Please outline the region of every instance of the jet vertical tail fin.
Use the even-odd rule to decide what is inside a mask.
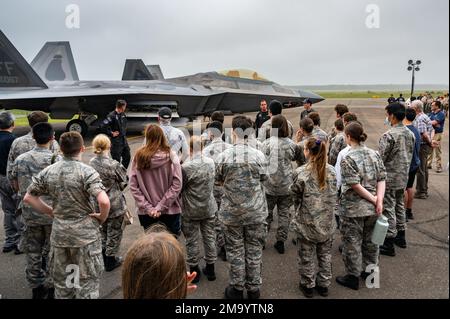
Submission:
[[[163,80],[165,79],[161,69],[159,65],[148,65],[146,66],[149,71],[154,79],[157,80]]]
[[[36,56],[31,63],[31,65],[38,75],[46,81],[77,81],[79,80],[77,71],[71,48],[69,42],[46,42],[45,44]]]
[[[4,33],[0,30],[0,88],[48,88],[48,87],[8,39]]]
[[[152,75],[149,70],[145,65],[143,61],[139,59],[128,59],[126,60],[122,79],[124,81],[136,81],[151,80],[155,80],[155,79]]]

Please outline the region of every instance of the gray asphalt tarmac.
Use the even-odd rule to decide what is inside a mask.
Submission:
[[[360,291],[353,291],[337,285],[334,280],[330,288],[330,298],[341,299],[353,298],[357,299],[426,298],[449,298],[449,247],[448,243],[449,229],[448,209],[449,195],[448,170],[440,174],[430,171],[430,198],[426,200],[415,200],[413,211],[416,219],[408,223],[407,237],[408,249],[397,248],[397,257],[380,257],[380,289],[369,289],[361,285]],[[288,240],[286,254],[280,256],[273,247],[275,240],[274,230],[272,230],[263,257],[263,273],[262,298],[271,299],[300,299],[304,298],[298,288],[297,248]],[[376,148],[380,135],[388,129],[383,124],[385,116],[385,101],[366,99],[353,99],[351,100],[327,100],[313,107],[321,114],[323,128],[328,131],[335,121],[333,107],[339,102],[348,104],[352,112],[357,113],[369,136],[368,147]],[[0,254],[0,297],[5,298],[31,298],[31,291],[27,286],[25,278],[25,255]],[[201,299],[212,298],[222,298],[224,289],[227,285],[229,266],[226,262],[219,260],[216,265],[217,281],[209,282],[203,277],[196,292],[188,297]],[[104,273],[101,282],[101,298],[121,298],[121,268],[109,273]],[[124,255],[134,240],[144,233],[136,220],[134,225],[126,227],[120,253]],[[341,237],[337,231],[333,248],[333,276],[342,275],[344,271],[342,259],[338,249]],[[300,108],[284,110],[284,115],[298,128]],[[447,121],[443,147],[443,162],[448,164],[448,123]],[[134,137],[129,140],[133,152],[142,144],[142,137]],[[138,135],[144,126],[139,124],[132,127],[132,135]],[[134,203],[128,191],[126,196],[130,209],[134,211]],[[87,161],[93,156],[88,149],[82,160]],[[90,145],[93,136],[87,136],[86,145]],[[226,126],[230,125],[232,117],[227,117]],[[18,134],[24,134],[27,129],[19,129]],[[64,125],[57,125],[58,130],[64,130]],[[3,227],[0,231],[0,239],[4,236]],[[247,114],[254,119],[255,113]],[[0,214],[0,223],[3,219],[3,214]]]

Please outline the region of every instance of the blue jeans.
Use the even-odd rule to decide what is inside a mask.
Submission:
[[[17,198],[6,176],[0,175],[0,197],[3,213],[4,211],[4,221],[5,239],[4,248],[10,248],[18,245],[24,225],[23,224],[21,216],[16,216]]]

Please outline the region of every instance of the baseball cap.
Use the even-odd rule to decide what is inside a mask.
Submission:
[[[308,104],[312,104],[312,101],[308,98],[303,101],[303,105]]]
[[[171,109],[167,107],[164,107],[160,109],[158,113],[158,116],[163,119],[171,119],[172,117],[172,113]]]

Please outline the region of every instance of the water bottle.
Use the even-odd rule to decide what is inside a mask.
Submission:
[[[388,220],[388,218],[382,215],[378,218],[378,219],[375,225],[372,236],[371,240],[373,244],[375,244],[379,246],[383,245],[386,237],[389,225]]]

